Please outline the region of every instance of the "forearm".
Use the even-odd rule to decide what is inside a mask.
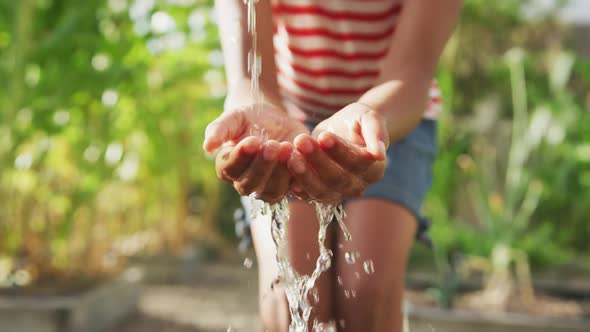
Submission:
[[[462,0],[411,0],[406,2],[388,54],[384,62],[377,85],[362,96],[359,101],[378,111],[386,118],[390,136],[390,142],[394,143],[405,136],[416,127],[421,120],[426,107],[431,81],[434,76],[440,56],[457,22],[461,10]]]
[[[248,67],[248,54],[252,47],[252,40],[248,29],[247,6],[243,0],[216,0],[215,5],[219,16],[219,33],[224,56],[225,66],[228,88],[228,97],[225,104],[234,107],[240,104],[255,102],[250,86],[251,77]],[[256,5],[257,15],[256,19],[257,49],[262,61],[262,70],[259,80],[259,84],[264,100],[277,105],[281,103],[276,76],[276,67],[274,58],[272,10],[269,1],[259,1]]]
[[[370,90],[359,99],[359,102],[382,114],[386,121],[389,135],[389,143],[392,144],[400,140],[412,131],[419,123],[423,117],[423,113],[426,108],[426,102],[430,86],[430,80],[411,80],[397,79],[381,84]]]

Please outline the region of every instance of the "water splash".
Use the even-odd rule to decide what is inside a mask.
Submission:
[[[314,323],[313,330],[311,331],[316,332],[336,332],[336,326],[335,322],[323,323],[318,323],[316,320]]]
[[[366,274],[372,274],[375,272],[374,269],[374,264],[372,260],[368,260],[363,263],[363,267]]]
[[[287,236],[290,215],[288,201],[285,197],[282,202],[272,205],[259,201],[254,201],[252,205],[253,209],[253,218],[261,214],[270,215],[272,237],[276,247],[276,256],[279,273],[278,279],[272,285],[281,285],[285,288],[291,319],[290,332],[307,332],[309,321],[313,307],[310,302],[310,290],[316,303],[319,301],[319,295],[313,290],[317,280],[321,274],[331,267],[332,251],[325,246],[328,227],[333,220],[344,218],[343,205],[329,205],[313,202],[319,224],[318,240],[319,248],[319,253],[314,271],[309,275],[302,275],[295,271],[290,262],[288,253]],[[322,325],[323,331],[335,331],[335,325]],[[313,331],[320,331],[315,328],[321,323],[314,322]]]
[[[345,260],[347,264],[355,264],[356,262],[356,258],[355,254],[350,252],[346,252],[345,255]]]
[[[319,293],[317,288],[314,288],[312,291],[313,299],[314,297],[314,301],[317,305],[319,302]]]
[[[291,317],[290,332],[308,332],[308,324],[312,309],[309,299],[309,292],[314,288],[317,278],[330,267],[333,252],[325,247],[325,241],[329,225],[335,218],[342,229],[346,240],[351,240],[351,236],[343,221],[345,213],[342,205],[325,205],[313,201],[319,223],[318,243],[320,252],[316,262],[316,266],[311,275],[300,275],[291,266],[287,250],[287,233],[290,214],[287,198],[283,199],[280,203],[272,205],[257,200],[251,195],[253,209],[252,214],[254,219],[259,214],[271,216],[271,234],[276,246],[276,256],[279,273],[278,280],[272,285],[282,284],[286,292]],[[251,92],[255,102],[254,106],[258,117],[262,115],[263,96],[260,90],[259,80],[262,69],[261,57],[258,51],[256,27],[256,3],[260,0],[243,0],[247,6],[248,29],[251,40],[251,48],[248,54],[248,68],[251,80]],[[313,332],[320,331],[335,332],[336,328],[334,323],[325,324],[314,321]],[[263,128],[253,126],[249,133],[266,141],[266,134]],[[319,294],[314,291],[313,296],[317,304],[319,300]]]
[[[252,268],[253,264],[253,263],[252,259],[248,258],[245,258],[244,263],[243,261],[243,266],[248,269]]]
[[[258,51],[257,34],[256,4],[260,0],[244,0],[247,6],[247,22],[251,43],[251,48],[248,53],[248,70],[250,74],[251,91],[253,99],[255,103],[254,106],[257,117],[261,117],[262,107],[264,102],[259,83],[262,70],[262,64],[261,57]],[[267,135],[264,129],[254,124],[250,130],[250,135],[259,137],[265,140]]]

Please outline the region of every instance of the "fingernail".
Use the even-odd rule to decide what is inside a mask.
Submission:
[[[278,152],[278,150],[267,146],[268,147],[265,147],[263,154],[264,159],[267,161],[273,161],[276,159]]]
[[[213,138],[209,138],[204,140],[203,147],[206,151],[210,151],[212,146],[214,146],[218,145],[217,141]]]
[[[212,136],[211,133],[213,131],[213,127],[211,124],[207,126],[205,130],[205,136],[206,138]]]
[[[328,137],[324,136],[323,140],[322,138],[322,143],[323,147],[327,148],[328,149],[333,148],[335,144],[335,140],[331,137],[327,136]]]
[[[302,174],[305,173],[305,166],[303,162],[301,161],[294,161],[292,167],[293,171],[298,174]]]
[[[308,140],[304,140],[298,147],[298,150],[303,153],[305,154],[309,154],[312,153],[314,148],[312,143]]]
[[[258,150],[258,146],[257,146],[253,144],[247,144],[243,147],[243,151],[248,154],[255,154]]]
[[[288,160],[291,154],[291,150],[289,149],[290,150],[283,151],[282,150],[280,154],[279,152],[278,161],[282,163],[286,163]]]

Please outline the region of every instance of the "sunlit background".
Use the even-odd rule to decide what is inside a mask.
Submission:
[[[239,223],[236,232],[234,212],[239,206],[237,193],[216,179],[212,161],[201,149],[204,127],[222,111],[225,82],[213,0],[0,0],[0,302],[31,295],[72,294],[122,275],[128,279],[149,278],[149,269],[161,277],[156,282],[183,286],[146,286],[140,305],[143,314],[130,319],[119,331],[150,331],[148,326],[161,326],[153,331],[178,331],[225,330],[229,326],[248,331],[255,319],[255,269],[248,269],[253,257]],[[587,305],[576,306],[575,299],[590,299],[590,275],[590,1],[466,0],[461,22],[442,59],[437,76],[443,90],[445,110],[439,124],[439,153],[435,168],[434,186],[423,209],[432,221],[433,248],[415,245],[407,284],[428,289],[415,301],[447,308],[476,303],[485,310],[522,312],[538,303],[554,308],[536,313],[544,317],[581,317]],[[220,301],[217,318],[175,315],[175,310],[185,312],[205,310],[198,305],[216,298]],[[222,275],[245,273],[251,278],[228,281],[231,292],[215,288],[205,274]],[[245,315],[230,294],[235,291],[254,303]],[[531,292],[541,294],[574,294],[568,298],[546,299],[545,295],[531,296]],[[163,309],[158,322],[136,323]],[[12,332],[5,318],[0,305],[0,330]],[[464,285],[480,285],[477,293],[463,295]],[[186,291],[193,303],[181,297]],[[498,285],[513,284],[509,291]],[[560,293],[559,285],[571,287]]]

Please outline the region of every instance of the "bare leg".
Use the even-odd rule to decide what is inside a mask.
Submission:
[[[269,216],[260,216],[251,222],[251,228],[253,241],[256,252],[257,259],[259,287],[259,309],[262,326],[264,331],[273,332],[284,332],[288,331],[289,320],[288,305],[282,289],[271,288],[278,275],[278,268],[276,264],[276,249],[271,234],[271,220]]]
[[[288,307],[283,287],[271,287],[278,275],[278,268],[276,264],[276,249],[271,236],[269,217],[262,217],[252,222],[252,234],[257,257],[259,272],[259,297],[261,318],[264,329],[270,332],[277,332],[288,331],[289,319]],[[291,263],[297,272],[309,275],[314,270],[319,251],[317,239],[318,231],[318,223],[313,206],[301,201],[290,202],[290,210],[291,218],[288,230],[288,248],[290,255]],[[330,320],[332,298],[330,281],[333,268],[321,275],[316,285],[320,299],[317,305],[311,297],[314,308],[310,322],[315,318],[325,323]],[[329,231],[325,246],[330,247],[331,238]]]
[[[402,300],[406,263],[416,230],[415,218],[409,211],[397,204],[377,199],[364,199],[348,203],[346,207],[346,223],[352,236],[352,241],[345,241],[342,235],[338,233],[336,256],[336,274],[342,279],[343,287],[334,287],[335,311],[336,320],[342,323],[338,331],[379,331],[402,332]],[[355,263],[349,264],[345,257],[346,251],[356,257],[356,251],[360,254]],[[364,271],[364,261],[369,265],[372,260],[374,273]]]

